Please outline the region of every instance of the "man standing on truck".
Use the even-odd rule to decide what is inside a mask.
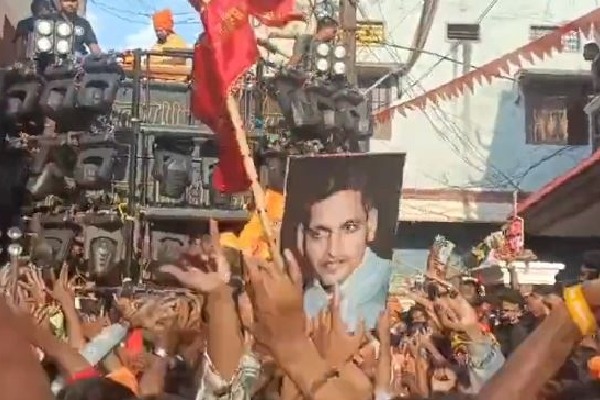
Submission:
[[[151,49],[152,52],[161,53],[170,49],[176,50],[189,48],[184,39],[174,31],[174,22],[173,13],[168,9],[167,9],[156,12],[153,16],[153,23],[155,31],[157,37],[157,41]],[[151,56],[150,65],[162,64],[175,65],[186,65],[187,59],[183,57]]]

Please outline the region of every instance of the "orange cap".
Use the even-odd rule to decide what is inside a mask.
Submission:
[[[167,9],[156,12],[152,17],[155,30],[164,30],[168,32],[173,32],[174,27],[174,23],[173,14],[170,9]]]

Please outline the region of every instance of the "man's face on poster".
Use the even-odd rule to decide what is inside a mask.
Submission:
[[[358,190],[343,190],[335,193],[329,197],[312,204],[309,211],[309,221],[306,227],[301,224],[298,229],[298,249],[316,273],[324,285],[329,286],[343,282],[354,270],[360,266],[369,243],[374,239],[377,228],[377,210],[373,208],[368,209],[363,202],[362,195]]]

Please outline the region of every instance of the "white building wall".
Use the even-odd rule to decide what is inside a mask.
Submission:
[[[516,81],[495,78],[492,83],[476,87],[473,95],[466,94],[455,100],[427,106],[424,111],[409,111],[406,117],[395,112],[392,119],[393,135],[390,141],[372,140],[372,151],[379,152],[399,151],[407,153],[407,162],[404,172],[404,188],[498,189],[513,190],[515,185],[524,191],[534,191],[576,164],[591,153],[591,146],[574,146],[561,150],[561,146],[525,144],[525,116],[523,102]],[[529,42],[529,25],[559,25],[579,17],[597,8],[597,2],[592,0],[551,1],[543,0],[520,1],[442,0],[425,50],[459,59],[461,55],[450,52],[451,44],[445,40],[446,23],[475,23],[491,3],[497,3],[481,21],[481,42],[473,44],[472,65],[480,66]],[[418,21],[422,0],[363,0],[361,4],[368,20],[385,20],[387,42],[411,47],[412,36]],[[401,100],[408,100],[462,75],[462,66],[446,61],[439,61],[440,57],[423,54],[403,84],[405,92]],[[526,69],[556,69],[573,70],[590,69],[581,54],[563,53],[532,66],[524,65]],[[396,62],[405,60],[410,52],[387,46],[358,49],[358,60],[364,62]],[[439,63],[431,73],[426,72]]]

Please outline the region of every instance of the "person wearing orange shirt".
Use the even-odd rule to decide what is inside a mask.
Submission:
[[[155,13],[152,18],[155,31],[157,37],[157,41],[151,49],[152,52],[161,53],[168,49],[185,49],[189,47],[183,38],[174,31],[174,22],[173,13],[168,8]],[[176,65],[185,65],[187,60],[186,58],[180,57],[152,56],[150,62],[151,65],[161,64]]]

